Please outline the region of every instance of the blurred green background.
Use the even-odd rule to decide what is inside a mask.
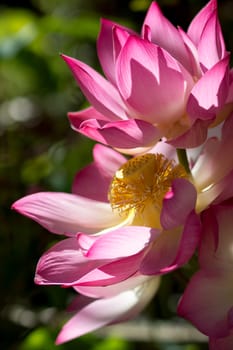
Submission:
[[[57,238],[33,222],[10,210],[11,204],[17,199],[29,193],[46,190],[55,191],[70,191],[73,176],[78,170],[90,161],[93,142],[82,137],[70,129],[66,115],[68,111],[81,109],[86,106],[86,102],[65,64],[59,56],[60,52],[79,58],[95,68],[100,69],[96,54],[96,38],[98,34],[100,17],[106,17],[131,27],[139,32],[146,11],[151,1],[147,0],[30,0],[26,1],[1,1],[0,6],[0,190],[0,257],[1,261],[0,276],[0,346],[2,350],[49,350],[56,349],[54,341],[63,321],[64,310],[74,294],[71,290],[54,287],[34,286],[33,279],[36,264],[40,256]],[[170,350],[201,350],[208,349],[206,343],[190,341],[182,344],[168,339],[167,342],[151,341],[146,342],[107,337],[102,338],[91,334],[58,347],[58,349],[124,350],[139,349]],[[181,276],[179,272],[164,277],[159,293],[141,317],[147,320],[176,321],[176,303],[186,283],[183,277],[190,274],[190,270],[187,266]],[[169,19],[175,24],[179,24],[185,29],[193,16],[207,2],[199,0],[160,0],[158,2]],[[231,0],[219,1],[219,13],[227,46],[230,52],[233,48],[232,34],[233,30],[233,5]]]

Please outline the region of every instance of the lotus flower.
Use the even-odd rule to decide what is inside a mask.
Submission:
[[[64,327],[58,338],[58,343],[68,340],[104,325],[126,319],[139,312],[149,301],[157,290],[159,282],[158,275],[171,271],[186,263],[192,255],[198,243],[200,234],[200,224],[198,216],[195,212],[196,192],[182,166],[169,159],[170,146],[165,144],[168,150],[167,156],[160,153],[149,153],[127,160],[119,153],[99,144],[94,147],[94,162],[79,172],[74,180],[73,194],[61,193],[38,193],[27,196],[14,203],[13,208],[23,214],[33,219],[54,233],[67,235],[68,237],[51,247],[39,260],[36,271],[35,282],[39,284],[56,284],[74,288],[84,296],[71,309],[80,310]],[[116,304],[117,308],[105,309],[112,303]],[[83,327],[77,327],[77,323],[81,323]]]
[[[65,234],[68,238],[54,246],[42,257],[37,266],[36,282],[42,284],[61,284],[69,286],[86,283],[105,285],[120,282],[139,272],[147,275],[164,273],[174,269],[183,264],[189,259],[196,247],[199,237],[199,219],[195,213],[196,197],[196,192],[194,187],[188,179],[183,167],[169,159],[169,153],[172,147],[164,143],[166,154],[156,153],[148,153],[128,160],[117,152],[97,144],[94,148],[94,162],[79,172],[76,176],[73,187],[73,194],[45,192],[32,194],[21,199],[14,203],[13,208],[38,222],[52,232],[58,234]]]
[[[91,105],[88,109],[77,112],[70,112],[68,115],[73,129],[97,141],[129,154],[136,154],[149,149],[162,138],[178,148],[195,147],[206,141],[208,127],[218,124],[228,116],[233,106],[233,76],[229,69],[229,55],[226,51],[219,21],[217,15],[217,0],[211,0],[197,15],[191,23],[186,34],[181,28],[175,28],[162,14],[156,2],[152,2],[144,21],[140,36],[127,28],[105,19],[101,23],[101,28],[97,43],[97,49],[99,58],[105,77],[100,74],[84,63],[74,58],[62,55],[72,72],[79,86]]]
[[[211,207],[203,214],[203,234],[199,254],[200,269],[192,278],[185,291],[178,308],[179,314],[189,320],[202,332],[210,337],[210,350],[232,350],[233,346],[233,319],[232,315],[233,309],[233,240],[232,232],[233,228],[233,204],[232,199],[222,203]]]
[[[191,174],[187,174],[183,167],[179,165],[175,148],[161,141],[148,153],[127,160],[124,156],[113,150],[97,144],[93,150],[94,162],[86,167],[77,174],[73,186],[73,194],[61,193],[38,193],[27,196],[14,203],[13,208],[36,221],[53,233],[65,235],[68,237],[53,246],[39,259],[36,271],[35,282],[39,284],[56,284],[71,287],[83,295],[72,304],[72,310],[76,312],[72,319],[66,324],[58,337],[58,344],[105,325],[127,319],[138,313],[149,301],[157,290],[159,283],[158,275],[170,272],[188,261],[197,247],[200,237],[200,221],[195,211],[202,212],[213,203],[217,203],[232,196],[227,186],[233,181],[232,164],[232,140],[231,133],[233,122],[233,115],[223,123],[221,135],[210,138],[201,151],[189,154]],[[106,306],[119,303],[119,308],[111,310]]]

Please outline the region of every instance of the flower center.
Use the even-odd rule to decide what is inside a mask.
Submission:
[[[161,154],[145,154],[145,155],[134,157],[127,162],[116,172],[111,184],[109,192],[109,200],[114,211],[118,211],[120,215],[126,216],[134,214],[133,223],[131,224],[155,227],[160,227],[160,213],[164,196],[168,193],[171,188],[172,181],[177,178],[187,178],[187,175],[184,169],[180,164],[176,165],[175,162],[166,158]]]

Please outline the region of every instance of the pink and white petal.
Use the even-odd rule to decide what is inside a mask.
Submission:
[[[205,73],[205,74],[194,86],[190,94],[187,104],[187,110],[188,114],[193,120],[200,119],[208,120],[216,116],[220,109],[224,104],[226,100],[228,92],[228,86],[229,70],[228,66],[229,62],[229,55],[227,57],[218,62],[218,63]]]
[[[183,224],[186,220],[187,217],[190,213],[195,207],[197,195],[195,188],[188,180],[182,179],[175,179],[172,183],[171,190],[169,191],[168,196],[165,196],[160,217],[162,227],[166,230],[168,230]]]
[[[118,120],[127,118],[125,111],[125,107],[123,102],[116,88],[108,81],[97,72],[93,69],[84,63],[80,61],[68,56],[62,55],[62,57],[67,64],[71,70],[75,78],[83,93],[87,99],[99,113],[104,114],[112,120]]]
[[[192,148],[200,146],[206,140],[208,132],[208,128],[209,126],[212,122],[214,118],[207,120],[196,119],[193,125],[185,132],[181,135],[176,137],[177,138],[169,139],[167,142],[173,146],[177,148]]]
[[[184,228],[178,227],[174,229],[163,231],[161,235],[155,240],[152,247],[147,254],[143,260],[139,270],[143,274],[149,275],[162,274],[167,273],[173,270],[178,268],[188,262],[194,253],[196,249],[200,239],[200,234],[201,230],[200,221],[197,215],[193,212],[191,212],[188,217],[185,224]]]
[[[120,221],[119,216],[114,214],[109,204],[92,200],[87,198],[66,193],[52,192],[40,192],[21,198],[13,204],[12,208],[22,214],[32,219],[50,231],[57,234],[74,235],[79,231],[83,231],[89,233],[94,233],[109,227],[119,224]]]
[[[115,28],[116,28],[122,33],[121,40],[117,43],[123,45],[124,43],[124,39],[126,40],[128,36],[132,31],[129,29],[116,23],[106,19],[101,19],[101,27],[99,35],[97,41],[97,51],[100,62],[103,70],[108,80],[115,84],[115,54],[116,56],[115,50],[116,50],[113,37]]]
[[[135,288],[119,294],[111,298],[98,299],[91,302],[84,307],[66,323],[57,337],[56,344],[60,344],[95,330],[104,326],[120,322],[125,321],[136,316],[150,301],[152,299],[158,288],[158,279],[153,278],[140,285]]]
[[[118,88],[124,99],[131,108],[135,110],[139,118],[152,123],[166,123],[178,119],[184,112],[185,96],[187,83],[184,78],[183,73],[177,62],[164,50],[151,43],[131,35],[122,49],[117,61],[116,68],[117,80]]]
[[[70,238],[63,240],[56,244],[45,253],[41,257],[37,265],[35,277],[35,283],[42,285],[64,285],[69,286],[76,283],[82,276],[101,265],[102,261],[91,261],[86,258],[82,253],[77,242],[76,238]]]
[[[120,149],[125,153],[132,154],[135,152],[135,149],[140,148],[142,153],[144,148],[147,149],[157,142],[160,139],[161,135],[159,131],[156,127],[149,123],[142,120],[131,119],[122,121],[109,123],[94,121],[90,120],[81,124],[79,131],[83,134],[97,141],[115,148]]]
[[[226,275],[214,270],[210,271],[204,270],[200,270],[193,276],[186,289],[178,307],[178,314],[191,322],[203,333],[212,337],[222,337],[227,336],[229,331],[227,315],[232,306],[232,297],[233,293],[232,280],[232,276]]]
[[[199,12],[194,18],[190,24],[187,32],[188,36],[189,36],[196,46],[198,46],[199,41],[206,24],[213,12],[215,12],[217,8],[217,1],[215,0],[210,0],[205,7],[202,8]]]
[[[134,255],[145,249],[151,242],[157,236],[160,234],[160,231],[149,227],[137,226],[128,226],[124,227],[121,227],[117,229],[114,229],[100,236],[95,240],[93,244],[87,252],[86,256],[90,259],[117,259],[126,257]],[[82,234],[77,237],[82,237]]]
[[[226,52],[225,45],[219,21],[217,17],[217,11],[215,10],[210,16],[205,26],[201,35],[200,40],[198,44],[198,49],[199,59],[203,72],[213,67],[215,64],[226,56]]]
[[[121,282],[104,286],[81,286],[79,285],[74,287],[75,290],[81,294],[92,298],[107,298],[112,297],[127,290],[135,288],[138,285],[143,283],[148,280],[148,276],[144,276],[139,274],[135,274],[137,275],[131,276],[127,279]],[[158,284],[159,282],[159,277],[158,279]]]
[[[152,2],[144,20],[142,31],[144,32],[146,27],[150,27],[151,37],[151,41],[164,49],[168,52],[176,59],[190,72],[191,72],[192,67],[186,47],[179,32],[165,16],[162,13],[157,3],[156,2]]]

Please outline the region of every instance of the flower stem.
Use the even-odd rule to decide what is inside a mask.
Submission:
[[[176,150],[179,162],[184,168],[186,170],[187,174],[190,174],[189,162],[188,161],[186,150],[184,149],[177,148]]]

